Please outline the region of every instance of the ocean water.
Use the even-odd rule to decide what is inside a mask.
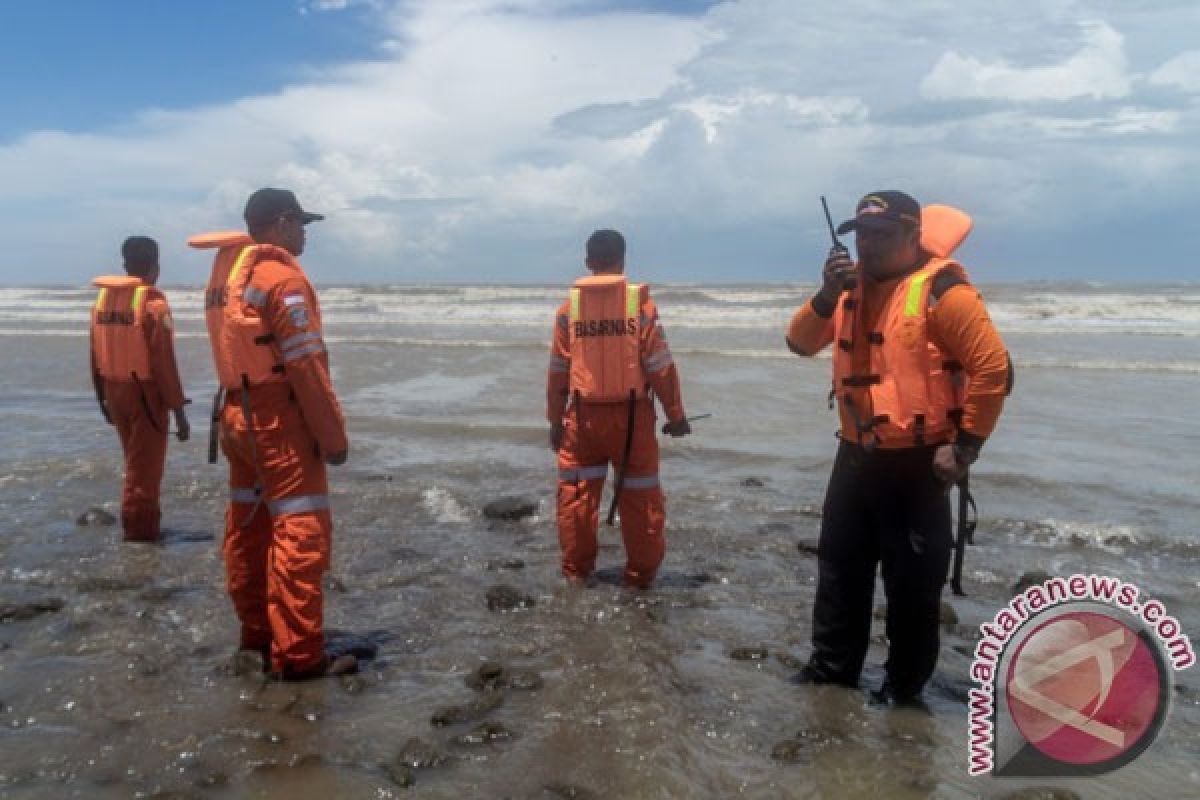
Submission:
[[[973,626],[993,616],[1025,570],[1116,574],[1160,599],[1194,637],[1200,630],[1200,420],[1200,286],[1048,284],[983,286],[984,297],[1017,365],[1016,389],[972,479],[981,514],[977,543],[967,554],[966,598],[950,598],[963,625],[947,631],[927,714],[872,708],[858,691],[794,688],[785,679],[807,653],[816,564],[796,543],[814,542],[834,446],[835,414],[826,407],[830,362],[793,356],[782,342],[787,320],[813,285],[661,286],[653,289],[681,374],[688,413],[711,413],[687,439],[662,442],[662,478],[668,499],[668,554],[658,587],[634,594],[612,584],[623,558],[617,533],[602,531],[599,586],[576,592],[560,584],[553,514],[554,459],[545,442],[544,378],[553,313],[566,290],[548,286],[373,286],[320,288],[336,387],[349,419],[351,460],[331,472],[336,528],[326,624],[380,641],[380,657],[355,681],[282,686],[228,673],[237,627],[223,590],[218,544],[225,469],[204,464],[208,403],[214,387],[198,288],[166,288],[177,320],[179,362],[191,398],[192,442],[171,445],[163,491],[165,540],[161,546],[122,545],[117,528],[76,526],[75,517],[93,505],[116,511],[121,469],[116,437],[96,411],[87,374],[87,288],[0,288],[0,430],[0,604],[59,598],[62,609],[0,624],[0,796],[26,798],[163,796],[240,797],[557,797],[993,797],[1028,783],[966,777],[966,710],[961,701]],[[1200,679],[1185,671],[1166,730],[1147,754],[1104,780],[1061,783],[1089,798],[1200,796]],[[512,729],[512,739],[481,747],[452,741],[472,725],[435,729],[429,719],[437,709],[474,698],[463,678],[487,659],[541,673],[543,689],[509,693],[487,719]],[[448,761],[416,772],[414,788],[398,787],[386,770],[412,736],[443,750]],[[486,501],[514,493],[537,501],[538,513],[518,523],[489,523],[479,513]],[[497,583],[531,594],[534,607],[505,615],[487,610],[483,595]],[[771,759],[773,746],[804,729],[816,743],[798,766]],[[884,650],[881,621],[863,685],[878,683]],[[768,648],[764,661],[736,661],[728,653],[746,645]]]

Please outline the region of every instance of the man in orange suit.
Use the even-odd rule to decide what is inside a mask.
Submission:
[[[155,287],[160,271],[157,243],[146,236],[129,237],[121,247],[126,276],[100,276],[93,282],[100,290],[92,311],[90,344],[93,384],[104,418],[117,429],[124,456],[124,483],[120,516],[126,541],[156,542],[160,534],[159,495],[166,457],[168,411],[174,415],[178,441],[187,441],[190,429],[184,408],[186,402],[176,364],[173,345],[173,322],[165,295]]]
[[[615,230],[598,230],[586,241],[586,265],[592,274],[577,281],[556,316],[547,381],[547,400],[551,447],[558,452],[557,520],[564,576],[572,583],[583,584],[595,568],[599,504],[609,463],[615,465],[622,533],[627,559],[622,581],[629,587],[650,587],[664,556],[665,501],[658,477],[659,460],[652,395],[657,395],[669,421],[664,430],[675,438],[691,433],[682,402],[679,378],[656,308],[647,286],[625,280],[625,239]]]
[[[219,423],[221,445],[230,465],[230,501],[226,516],[224,551],[228,590],[241,623],[241,649],[261,652],[271,672],[288,681],[356,671],[358,661],[350,653],[335,657],[324,648],[322,577],[329,567],[333,526],[325,466],[345,463],[348,449],[343,415],[332,385],[317,296],[296,258],[305,250],[305,226],[323,216],[303,210],[292,191],[268,188],[252,193],[244,212],[248,233],[205,234],[188,241],[192,246],[218,249],[206,295],[206,317],[219,381],[224,394]]]

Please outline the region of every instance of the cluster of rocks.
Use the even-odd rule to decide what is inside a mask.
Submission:
[[[467,730],[449,736],[444,744],[459,748],[477,748],[513,740],[517,735],[503,723],[484,719],[504,703],[507,690],[534,691],[543,688],[542,678],[536,671],[511,667],[495,662],[486,662],[465,677],[464,684],[480,694],[468,702],[440,708],[431,715],[430,722],[434,728],[451,728],[477,723]],[[407,741],[394,761],[384,766],[384,770],[396,785],[407,787],[414,784],[418,772],[431,769],[451,762],[456,758],[443,749],[415,736]],[[565,797],[590,797],[590,793],[574,795],[559,795]]]

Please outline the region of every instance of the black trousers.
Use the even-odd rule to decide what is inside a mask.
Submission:
[[[813,652],[809,666],[822,679],[849,686],[857,686],[869,642],[876,568],[880,562],[887,603],[886,633],[889,643],[886,676],[897,698],[917,695],[933,673],[939,651],[939,605],[952,551],[952,521],[948,492],[932,471],[933,446],[868,451],[855,444],[840,442],[825,499],[819,543],[819,574],[813,621]]]

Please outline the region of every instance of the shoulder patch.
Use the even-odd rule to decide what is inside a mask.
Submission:
[[[289,306],[305,303],[306,299],[302,291],[291,291],[283,295],[283,302]]]

